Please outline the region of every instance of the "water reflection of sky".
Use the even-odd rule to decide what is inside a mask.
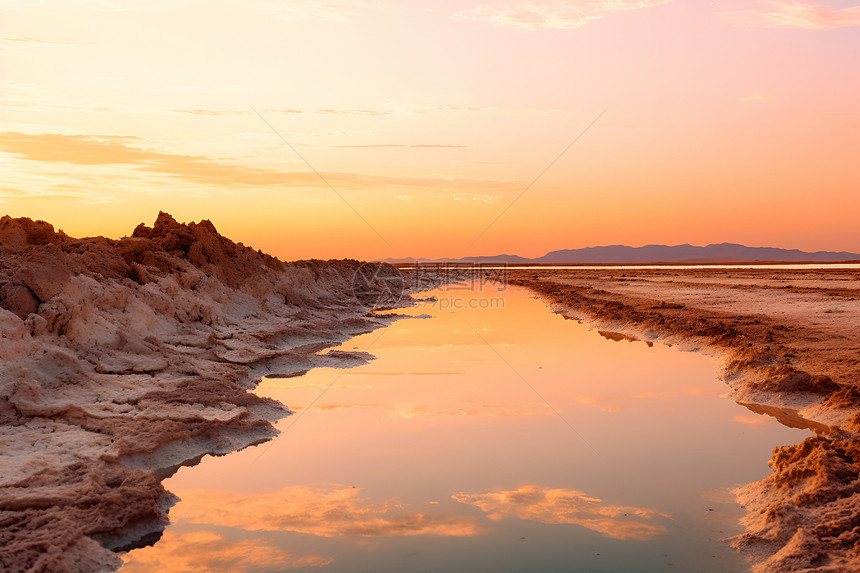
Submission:
[[[703,356],[639,342],[611,341],[575,322],[565,320],[520,289],[482,292],[440,291],[436,297],[504,297],[504,308],[441,310],[437,299],[406,312],[433,315],[432,319],[408,319],[345,343],[343,349],[368,350],[379,359],[352,370],[317,369],[300,378],[265,380],[258,391],[292,406],[298,413],[278,423],[284,433],[273,442],[183,469],[164,484],[183,500],[170,511],[173,523],[157,545],[129,553],[123,571],[280,571],[313,566],[329,571],[572,571],[665,571],[669,562],[679,570],[741,571],[746,564],[719,539],[740,532],[737,522],[742,513],[726,490],[769,473],[766,464],[773,446],[801,440],[809,432],[789,429],[720,397],[726,386],[714,379],[717,363]]]

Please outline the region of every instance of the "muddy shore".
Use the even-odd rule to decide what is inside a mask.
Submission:
[[[777,446],[769,463],[773,473],[765,479],[742,487],[735,493],[748,512],[743,522],[746,533],[730,540],[733,546],[748,556],[755,572],[824,571],[860,571],[860,328],[860,271],[835,269],[774,270],[765,267],[750,269],[688,269],[632,270],[607,267],[599,270],[575,269],[508,270],[507,283],[529,288],[565,317],[587,322],[612,340],[657,342],[714,355],[723,360],[722,378],[728,385],[728,397],[756,412],[772,415],[788,426],[809,428],[817,434],[800,444]]]

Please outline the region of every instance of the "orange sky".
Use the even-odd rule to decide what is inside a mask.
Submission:
[[[210,218],[225,235],[284,258],[439,257],[505,253],[538,256],[555,249],[614,244],[739,242],[753,246],[860,251],[860,6],[854,1],[679,0],[501,1],[396,2],[389,0],[251,0],[244,2],[141,0],[7,0],[0,10],[0,214],[45,219],[73,235],[123,236],[164,209],[183,221]],[[511,207],[505,210],[577,135],[605,109],[606,113]],[[330,183],[331,189],[253,112],[254,108]]]

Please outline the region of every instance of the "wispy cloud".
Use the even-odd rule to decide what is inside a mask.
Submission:
[[[763,5],[762,9],[758,10],[753,9],[733,12],[727,14],[742,26],[748,28],[795,28],[811,30],[829,30],[860,25],[860,5],[841,8],[837,8],[824,4],[801,1],[771,0]]]
[[[313,110],[305,110],[289,108],[268,109],[263,109],[259,110],[264,113],[278,113],[293,114],[314,113],[324,115],[344,115],[367,116],[371,117],[388,115],[399,112],[414,113],[420,113],[427,110],[422,108],[419,112],[412,108],[372,109],[340,109],[328,108]],[[253,111],[249,109],[197,109],[181,109],[173,110],[180,113],[209,116],[253,115]]]
[[[174,112],[194,115],[209,116],[223,116],[246,115],[253,115],[253,111],[249,109],[244,110],[232,109],[205,109],[197,108],[195,109],[176,109]],[[301,110],[295,109],[263,109],[262,112],[269,113],[277,113],[300,114],[305,113]]]
[[[0,42],[13,45],[18,44],[31,44],[54,45],[62,45],[56,43],[37,39],[29,37],[21,37],[17,38],[4,38],[0,39]]]
[[[619,12],[650,7],[670,2],[672,0],[591,0],[576,2],[565,2],[557,0],[549,0],[526,2],[514,0],[492,4],[480,4],[475,7],[454,13],[450,18],[455,21],[462,22],[468,21],[485,22],[504,25],[512,25],[531,30],[552,29],[577,29],[593,21],[602,19],[609,15]]]
[[[326,108],[315,110],[315,113],[327,115],[343,115],[366,116],[371,117],[393,115],[415,115],[424,114],[431,109],[422,105],[405,102],[404,103],[384,105],[381,109],[361,108]]]
[[[451,105],[430,107],[418,104],[402,103],[373,109],[369,108],[362,109],[342,108],[305,109],[287,108],[262,108],[259,112],[269,114],[314,114],[330,116],[384,117],[389,116],[420,115],[432,112],[448,112],[489,113],[506,115],[529,114],[564,113],[561,109],[550,108],[509,107],[489,106],[484,107]],[[174,112],[179,113],[203,116],[220,116],[253,115],[251,109],[214,109],[192,108],[190,109],[175,109]]]
[[[0,132],[0,150],[28,160],[50,163],[68,163],[87,166],[106,165],[129,165],[148,172],[178,177],[196,183],[223,186],[318,186],[318,175],[309,171],[287,171],[247,166],[207,156],[177,154],[144,148],[142,139],[127,136],[101,135],[27,134],[14,132]],[[406,186],[449,187],[459,184],[467,184],[473,187],[505,187],[511,182],[491,180],[457,180],[435,176],[391,176],[361,173],[331,172],[324,174],[326,179],[336,186],[351,188],[371,188],[383,186],[401,187]]]
[[[356,144],[352,145],[338,145],[332,147],[345,148],[463,148],[467,146],[461,145],[439,144]]]
[[[45,40],[31,37],[5,37],[0,39],[0,45],[12,48],[39,47],[53,47],[93,45],[91,43],[77,42],[65,42]]]
[[[526,485],[514,490],[491,491],[481,494],[458,493],[451,497],[460,502],[476,506],[486,513],[490,519],[500,520],[506,517],[513,517],[550,524],[576,524],[613,538],[647,540],[666,531],[665,526],[649,522],[656,518],[670,518],[667,514],[650,509],[608,504],[574,489],[554,489],[536,485]]]
[[[69,189],[58,186],[48,190],[41,189],[29,190],[23,190],[18,188],[2,186],[0,189],[0,198],[15,199],[30,199],[34,198],[45,199],[75,199],[79,198],[84,194],[80,189]]]
[[[389,110],[380,110],[362,109],[354,110],[324,109],[320,109],[318,113],[330,115],[342,115],[346,114],[351,115],[364,115],[371,116],[386,115],[392,112]]]
[[[250,110],[246,111],[236,110],[220,110],[198,109],[177,109],[176,112],[186,114],[206,116],[220,116],[243,115],[249,115],[252,113]]]
[[[523,114],[564,113],[563,110],[555,108],[540,108],[518,107],[499,107],[495,106],[483,107],[470,107],[448,106],[440,109],[449,111],[468,112],[485,112],[498,113],[506,115]]]
[[[839,9],[824,5],[795,1],[776,1],[771,3],[775,10],[764,14],[765,22],[771,26],[782,27],[792,27],[819,30],[826,30],[844,27],[860,25],[860,5]]]

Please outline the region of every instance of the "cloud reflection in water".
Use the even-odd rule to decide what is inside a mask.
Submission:
[[[458,493],[451,497],[457,501],[476,506],[486,513],[490,519],[499,520],[509,516],[549,524],[577,524],[612,538],[646,540],[665,532],[666,526],[650,522],[656,518],[671,518],[668,514],[650,509],[606,504],[601,500],[572,489],[554,489],[536,485],[527,485],[514,490],[493,491],[481,494]]]
[[[213,532],[199,531],[175,534],[168,530],[157,544],[157,551],[138,551],[124,555],[123,573],[145,573],[156,571],[163,573],[232,573],[239,570],[248,573],[260,573],[272,571],[281,571],[303,567],[328,565],[334,559],[315,555],[297,556],[259,540],[249,539],[238,541],[231,541]]]
[[[441,512],[430,514],[406,510],[402,504],[394,501],[376,502],[360,497],[361,488],[313,488],[306,486],[291,486],[274,492],[262,494],[248,494],[211,491],[187,491],[182,494],[182,503],[177,506],[181,518],[194,523],[227,526],[260,531],[290,531],[324,537],[375,537],[429,535],[452,536],[472,536],[483,532],[476,518],[449,515]]]

